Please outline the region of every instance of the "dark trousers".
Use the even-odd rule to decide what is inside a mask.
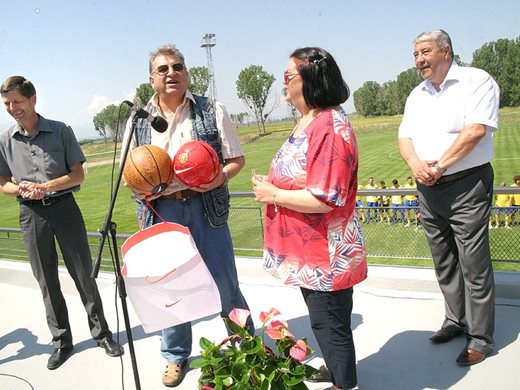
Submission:
[[[69,347],[73,344],[66,303],[60,287],[58,268],[58,257],[55,242],[56,238],[61,249],[66,267],[75,284],[88,315],[88,322],[92,337],[96,340],[112,337],[104,316],[102,304],[98,289],[95,280],[90,275],[92,268],[92,260],[83,218],[72,194],[54,204],[47,206],[33,202],[29,205],[21,203],[20,208],[20,226],[23,233],[24,242],[30,261],[33,274],[38,282],[43,296],[48,325],[52,335],[55,348]]]
[[[495,288],[489,243],[488,224],[492,199],[493,169],[489,164],[484,169],[455,181],[436,185],[429,187],[418,184],[419,200],[422,220],[426,236],[431,250],[439,285],[445,299],[445,310],[446,316],[442,327],[465,327],[468,339],[468,347],[486,353],[492,351],[495,314]]]
[[[330,292],[318,291],[301,288],[304,299],[309,311],[311,326],[331,375],[333,384],[342,389],[349,389],[357,386],[356,358],[355,350],[351,328],[351,316],[353,304],[353,288]]]

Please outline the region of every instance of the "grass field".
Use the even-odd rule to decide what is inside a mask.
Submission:
[[[410,171],[399,155],[397,145],[397,130],[401,120],[401,116],[367,118],[350,116],[356,132],[360,155],[359,174],[359,182],[364,185],[371,175],[377,183],[384,179],[388,186],[395,177],[403,184]],[[106,162],[112,158],[114,146],[112,143],[97,142],[81,145],[88,159],[86,178],[81,190],[76,197],[83,212],[88,231],[95,231],[102,227],[109,206],[112,170],[111,165]],[[246,166],[237,177],[230,182],[231,191],[251,191],[250,177],[252,168],[261,173],[266,173],[273,156],[292,130],[292,122],[278,122],[267,125],[267,135],[258,136],[258,128],[254,125],[241,127],[237,129],[243,143],[243,147],[246,157]],[[495,157],[492,163],[495,170],[495,187],[503,180],[510,184],[514,175],[520,174],[520,108],[508,108],[500,110],[500,130],[494,135]],[[131,198],[132,193],[121,185],[112,220],[118,224],[117,233],[134,233],[138,228],[135,212],[135,206]],[[18,208],[15,199],[0,195],[0,227],[18,228]],[[233,198],[232,202],[233,206],[259,206],[252,198]],[[241,233],[246,234],[247,229],[243,227]]]

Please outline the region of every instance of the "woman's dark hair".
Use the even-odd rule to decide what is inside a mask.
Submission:
[[[336,106],[345,102],[350,95],[349,89],[342,77],[340,69],[331,54],[324,50],[318,47],[306,47],[297,49],[289,56],[304,62],[299,67],[299,72],[303,81],[303,94],[306,104],[311,108],[326,108]]]
[[[5,94],[14,90],[18,90],[21,95],[27,98],[31,98],[32,96],[36,95],[36,91],[34,86],[31,81],[27,80],[24,76],[11,76],[3,82],[0,88],[0,94]]]

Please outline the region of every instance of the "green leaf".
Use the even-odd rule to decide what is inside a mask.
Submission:
[[[212,364],[209,361],[203,358],[196,358],[190,362],[190,368],[196,368],[194,369],[205,367]]]
[[[233,377],[228,377],[224,379],[222,383],[224,384],[222,385],[228,386],[228,387],[232,385],[234,382]]]
[[[292,387],[304,381],[304,376],[297,376],[284,374],[282,377],[282,378],[284,382],[287,386]]]
[[[235,334],[239,336],[243,339],[250,337],[249,333],[243,328],[242,328],[228,318],[224,318],[223,320],[224,320],[226,326],[230,332],[231,334]]]
[[[257,336],[249,340],[244,341],[241,345],[241,351],[246,354],[255,354],[262,350],[263,346],[263,344],[261,338]]]
[[[237,378],[243,376],[245,372],[247,375],[248,367],[246,364],[240,363],[236,363],[234,364],[233,364],[231,372],[233,376]]]
[[[214,343],[207,339],[203,337],[201,337],[199,343],[200,347],[204,350],[206,351],[210,351],[215,348],[216,348],[216,345]]]
[[[306,378],[310,378],[313,375],[319,373],[319,370],[307,364],[304,364]]]
[[[220,367],[219,369],[215,370],[215,377],[218,378],[223,378],[227,377],[231,375],[231,368],[230,366],[226,366],[224,367]]]

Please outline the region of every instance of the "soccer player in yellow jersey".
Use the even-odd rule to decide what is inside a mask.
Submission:
[[[358,218],[358,220],[360,220],[365,223],[365,211],[363,205],[363,197],[358,194],[357,193],[356,200],[356,207]],[[358,188],[357,186],[358,191],[364,189],[364,185],[358,184]]]
[[[403,222],[403,199],[402,195],[393,195],[392,194],[391,199],[392,218],[391,221],[392,223],[399,222]],[[401,189],[402,187],[399,183],[397,179],[393,179],[391,189]]]
[[[510,206],[511,206],[512,199],[510,194],[495,194],[495,205],[497,208],[495,214],[495,227],[500,227],[500,218],[502,214],[504,217],[504,224],[505,228],[510,229],[509,220],[509,215],[511,212]],[[506,183],[507,182],[503,181],[500,183],[500,187],[506,187]]]
[[[418,227],[419,221],[418,200],[417,195],[413,194],[408,194],[404,196],[405,200],[405,214],[406,222],[405,227],[410,226],[411,220],[411,216],[412,212],[414,210],[416,227]],[[411,188],[416,189],[417,187],[413,180],[412,176],[407,177],[407,182],[404,186],[405,190],[406,188],[410,189]]]
[[[378,197],[375,195],[367,195],[366,200],[366,207],[367,205],[366,214],[366,222],[369,223],[371,219],[371,209],[373,212],[373,217],[374,221],[377,221],[377,217]],[[373,177],[369,177],[368,182],[368,183],[365,187],[366,190],[373,190],[378,189],[378,187],[374,182],[374,181]]]
[[[520,193],[515,193],[517,194],[511,194],[511,206],[512,212],[511,216],[510,225],[511,227],[514,223],[515,219],[516,216],[520,215]],[[520,187],[520,175],[517,175],[513,177],[514,184],[510,185],[513,187]]]
[[[386,221],[389,225],[390,223],[390,210],[389,212],[390,204],[390,196],[386,195],[382,195],[378,197],[379,205],[380,206],[379,210],[380,216],[379,214],[380,222],[382,223]],[[385,181],[381,180],[383,181],[380,181],[380,189],[387,189]]]

